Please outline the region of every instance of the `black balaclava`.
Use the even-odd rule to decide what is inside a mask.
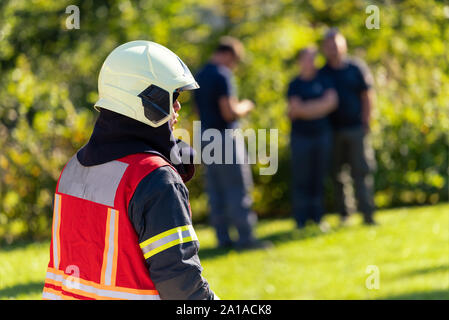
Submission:
[[[101,108],[99,116],[97,120],[92,134],[87,144],[78,151],[77,157],[81,164],[85,166],[92,166],[102,164],[110,161],[119,159],[128,155],[145,152],[158,154],[166,159],[171,164],[172,164],[181,176],[184,182],[190,181],[194,174],[194,169],[193,160],[194,152],[192,148],[180,140],[175,139],[168,122],[159,127],[155,128],[133,119],[106,109]],[[181,159],[183,153],[189,154],[190,164],[185,164],[181,163]]]

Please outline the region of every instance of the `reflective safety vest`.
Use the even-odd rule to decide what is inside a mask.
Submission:
[[[145,263],[145,258],[157,253],[165,246],[183,242],[183,236],[191,241],[196,240],[196,236],[191,226],[182,226],[156,236],[139,245],[137,235],[128,216],[127,208],[136,188],[141,180],[158,167],[170,165],[162,157],[147,153],[139,153],[99,165],[88,167],[82,166],[75,155],[67,164],[61,174],[56,188],[49,263],[43,293],[43,299],[159,299],[159,295],[151,279]],[[174,235],[179,235],[180,239],[172,239]]]

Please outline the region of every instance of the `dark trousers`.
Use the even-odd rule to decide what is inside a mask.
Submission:
[[[291,137],[292,169],[292,196],[293,214],[296,220],[298,227],[303,227],[308,219],[312,220],[319,223],[324,212],[323,196],[324,190],[324,180],[326,176],[331,148],[331,132],[328,131],[318,135],[308,136],[293,133]]]
[[[243,245],[254,240],[252,230],[257,221],[257,215],[251,210],[252,200],[250,193],[253,183],[251,169],[249,163],[236,163],[236,159],[244,159],[246,151],[243,146],[241,149],[236,147],[236,141],[234,141],[233,151],[234,153],[232,164],[205,164],[206,187],[206,191],[208,195],[210,208],[210,220],[212,225],[215,229],[219,244],[220,245],[230,244],[231,240],[229,233],[229,229],[232,225],[236,228],[239,236],[238,243]],[[203,142],[203,150],[209,142]],[[225,134],[223,131],[222,136],[222,142]],[[225,151],[223,143],[223,158]]]
[[[332,173],[336,189],[336,201],[337,209],[343,217],[349,215],[348,204],[355,201],[352,197],[352,193],[348,191],[347,185],[351,182],[347,173],[346,169],[349,168],[358,209],[364,216],[365,220],[371,220],[374,211],[373,189],[374,185],[373,172],[375,168],[375,163],[374,152],[369,143],[367,135],[362,127],[337,130],[334,133],[333,156],[333,165]]]

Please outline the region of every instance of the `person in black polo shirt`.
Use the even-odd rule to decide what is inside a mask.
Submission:
[[[293,184],[292,188],[293,212],[298,228],[303,228],[307,220],[310,219],[319,224],[323,232],[328,228],[327,224],[321,223],[321,218],[324,212],[323,201],[323,189],[331,147],[332,131],[327,114],[336,108],[337,102],[337,96],[330,78],[322,74],[318,74],[315,64],[316,48],[309,47],[301,50],[298,55],[298,62],[301,74],[292,80],[288,88],[288,115],[292,121],[291,142]]]
[[[245,116],[253,109],[254,105],[250,100],[238,101],[232,71],[236,67],[243,54],[243,46],[237,39],[229,37],[223,37],[210,60],[196,75],[196,79],[200,87],[195,93],[195,103],[200,116],[202,133],[209,129],[215,129],[221,140],[223,157],[219,163],[205,163],[206,173],[206,190],[208,194],[211,209],[210,220],[216,231],[219,247],[226,247],[235,246],[239,249],[265,248],[271,246],[269,242],[255,240],[252,230],[257,220],[256,214],[251,210],[252,200],[250,194],[250,190],[252,186],[252,176],[250,166],[237,160],[245,159],[244,148],[237,146],[238,140],[233,138],[227,129],[238,129],[238,119]],[[228,138],[233,142],[233,160],[231,164],[225,163],[225,146],[224,141]],[[238,242],[230,238],[229,231],[230,226],[235,226],[239,235]],[[211,142],[203,141],[202,146],[203,150]]]
[[[332,78],[335,84],[339,99],[338,109],[330,115],[334,131],[333,173],[336,184],[336,198],[338,209],[342,217],[342,223],[346,222],[349,215],[346,205],[349,201],[349,194],[345,193],[344,185],[347,181],[343,168],[345,164],[349,164],[359,211],[362,213],[366,224],[374,224],[373,178],[372,173],[375,166],[374,153],[367,140],[367,134],[370,128],[369,122],[373,102],[372,77],[364,62],[346,57],[347,47],[345,37],[335,29],[331,29],[326,34],[323,41],[323,51],[327,61],[324,67],[320,70],[320,74],[326,75]]]

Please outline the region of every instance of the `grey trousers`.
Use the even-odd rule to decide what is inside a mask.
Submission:
[[[335,192],[337,209],[342,216],[347,216],[350,211],[348,207],[355,202],[352,193],[356,195],[357,209],[363,214],[365,221],[372,219],[375,207],[374,206],[373,192],[374,184],[373,171],[375,170],[376,164],[374,156],[374,152],[369,142],[369,138],[365,133],[363,127],[335,130],[334,135],[332,173],[336,188]],[[352,177],[353,193],[350,188],[351,179]],[[350,172],[350,178],[348,174],[348,168]]]
[[[292,166],[292,204],[293,214],[296,220],[298,227],[304,227],[308,218],[319,224],[324,213],[324,184],[325,178],[328,172],[329,156],[331,150],[332,138],[331,132],[324,132],[321,134],[309,136],[292,133],[291,138]]]
[[[252,228],[253,229],[257,221],[257,216],[251,209],[252,203],[252,199],[250,194],[253,184],[251,169],[249,163],[236,163],[236,159],[244,159],[246,151],[245,147],[237,149],[235,140],[233,149],[234,155],[232,164],[218,164],[214,163],[205,165],[206,191],[208,195],[210,208],[210,221],[215,230],[219,245],[226,245],[232,242],[228,229],[232,226],[236,228],[239,236],[237,243],[243,245],[254,240]],[[203,150],[208,143],[203,141]],[[222,133],[223,142],[225,133]]]

